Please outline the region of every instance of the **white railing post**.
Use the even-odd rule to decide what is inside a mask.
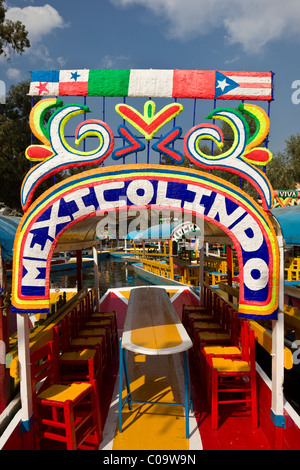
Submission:
[[[17,317],[18,352],[19,369],[20,379],[20,390],[22,417],[22,431],[29,431],[33,422],[31,422],[33,413],[32,400],[32,389],[31,376],[30,359],[29,336],[29,318],[28,314],[19,314],[18,312]]]
[[[282,236],[277,237],[279,248],[279,296],[278,320],[273,320],[272,323],[272,393],[271,416],[272,420],[277,427],[285,427],[284,408],[284,397],[283,393],[284,373],[284,249]]]
[[[97,305],[96,311],[100,310],[99,309],[99,281],[98,262],[98,251],[97,246],[93,246],[92,248],[93,252],[94,270],[95,290],[95,297],[96,307]]]

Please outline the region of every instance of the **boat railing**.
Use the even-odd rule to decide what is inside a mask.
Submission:
[[[30,347],[31,352],[47,343],[48,341],[52,341],[53,337],[53,330],[56,324],[57,324],[74,308],[87,298],[90,291],[88,288],[84,288],[76,294],[58,310],[47,318],[41,325],[39,325],[32,330],[29,335]],[[10,375],[15,382],[14,387],[18,386],[19,378],[19,369],[18,352],[17,335],[14,335],[14,341],[13,345],[6,355],[6,367],[10,369]]]
[[[300,277],[300,258],[290,257],[286,257],[284,260],[284,264],[285,280],[288,281],[299,281]]]
[[[250,325],[253,330],[255,334],[255,338],[258,344],[266,351],[271,355],[272,353],[272,334],[270,330],[263,325],[258,322],[253,320],[249,320]],[[237,306],[238,302],[239,294],[239,288],[237,287],[230,286],[220,281],[218,291],[215,291],[217,295],[223,298],[225,293],[226,300],[229,305],[236,310],[238,310]],[[287,369],[291,369],[293,366],[293,359],[291,350],[287,347],[284,347],[284,367]],[[229,299],[230,297],[231,301]]]
[[[226,274],[227,272],[227,262],[226,258],[217,258],[205,257],[204,260],[204,269],[207,271],[222,272],[220,273]]]
[[[140,259],[140,260],[142,264],[143,262],[143,267],[146,271],[168,278],[173,278],[172,274],[172,270],[171,266],[167,263],[161,261],[157,261],[145,258]]]
[[[93,309],[95,297],[94,289],[83,288],[58,310],[43,322],[43,324],[36,327],[29,333],[30,353],[52,341],[54,337],[54,328],[73,310],[77,308]],[[20,376],[18,356],[18,346],[16,340],[13,346],[6,355],[6,367],[9,368],[11,380],[14,382],[13,386],[14,390],[12,399],[0,416],[0,450],[4,447],[7,441],[11,439],[20,423],[20,410],[21,404],[20,395],[18,392],[18,387],[20,380]]]

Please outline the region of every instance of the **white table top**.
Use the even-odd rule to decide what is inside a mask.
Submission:
[[[135,352],[150,355],[163,355],[179,353],[192,347],[192,342],[180,320],[165,290],[157,287],[148,286],[134,289],[131,291],[127,310],[122,339],[122,347]]]

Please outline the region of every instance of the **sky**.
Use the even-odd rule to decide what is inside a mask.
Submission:
[[[274,100],[271,104],[271,120],[269,148],[273,154],[284,150],[286,138],[300,133],[300,68],[299,64],[300,38],[300,15],[299,0],[169,0],[48,0],[6,0],[7,18],[22,21],[28,30],[31,47],[22,56],[12,53],[8,59],[2,56],[0,60],[0,80],[4,81],[7,91],[11,85],[29,78],[31,70],[90,69],[100,69],[104,68],[210,70],[268,72],[274,72]],[[207,111],[203,109],[198,118],[199,122],[205,122]],[[219,106],[228,104],[224,101]]]

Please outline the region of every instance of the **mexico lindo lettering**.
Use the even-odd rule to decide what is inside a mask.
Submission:
[[[247,315],[250,308],[256,313],[250,315],[254,318],[261,314],[271,316],[277,312],[277,299],[274,295],[277,266],[276,262],[276,238],[271,225],[264,220],[263,211],[258,205],[252,205],[246,194],[236,191],[235,187],[224,181],[193,170],[180,169],[174,170],[167,166],[145,165],[139,168],[132,165],[90,171],[62,182],[46,193],[45,200],[38,199],[22,219],[16,244],[15,273],[21,273],[20,279],[15,279],[13,295],[13,310],[18,311],[47,311],[49,300],[49,277],[50,263],[54,246],[62,233],[76,222],[90,216],[98,215],[111,211],[144,207],[187,211],[214,223],[222,228],[232,238],[242,267],[240,291],[240,313]],[[122,167],[122,180],[119,176]]]
[[[249,318],[277,318],[279,258],[277,238],[268,216],[274,197],[273,190],[265,173],[257,167],[267,165],[273,156],[263,144],[269,132],[269,118],[262,108],[256,105],[243,103],[236,109],[225,107],[215,109],[206,119],[225,121],[232,129],[233,139],[231,147],[223,152],[224,140],[222,130],[213,123],[196,124],[182,137],[182,127],[175,126],[165,132],[164,127],[182,113],[184,106],[175,100],[158,110],[152,98],[145,101],[143,113],[124,102],[115,106],[116,113],[124,123],[118,127],[118,133],[124,145],[119,145],[108,123],[97,119],[84,119],[90,108],[79,104],[64,105],[55,95],[112,96],[148,96],[180,99],[184,98],[272,100],[272,74],[226,72],[226,76],[220,72],[188,71],[88,71],[77,71],[84,78],[79,87],[72,82],[75,71],[39,72],[33,74],[29,94],[50,96],[39,101],[32,109],[29,119],[32,132],[41,142],[37,145],[30,145],[25,152],[27,158],[35,164],[24,178],[21,190],[21,202],[24,212],[15,238],[12,293],[12,310],[21,313],[47,312],[49,308],[49,277],[52,254],[60,236],[73,225],[89,217],[141,208],[183,211],[204,219],[220,227],[232,240],[239,261],[239,315]],[[261,206],[238,187],[211,174],[179,166],[144,164],[140,165],[124,164],[128,155],[146,150],[144,139],[148,148],[165,156],[173,163],[182,164],[185,155],[195,167],[228,171],[238,175],[252,184],[261,197]],[[98,144],[95,149],[87,151],[71,147],[65,135],[65,127],[69,120],[81,114],[84,118],[75,131],[76,148],[91,135]],[[36,189],[46,178],[73,167],[84,167],[84,171],[57,184],[33,201]],[[203,139],[214,144],[219,148],[219,155],[206,155],[200,147]],[[113,161],[123,160],[123,164],[105,167],[104,162],[110,155]],[[264,82],[264,87],[245,87],[245,80],[251,83],[256,80]],[[220,95],[218,81],[226,82],[231,86]],[[245,115],[253,121],[256,129],[251,135]],[[98,165],[102,168],[86,170],[89,165]],[[176,148],[181,143],[182,149]]]

